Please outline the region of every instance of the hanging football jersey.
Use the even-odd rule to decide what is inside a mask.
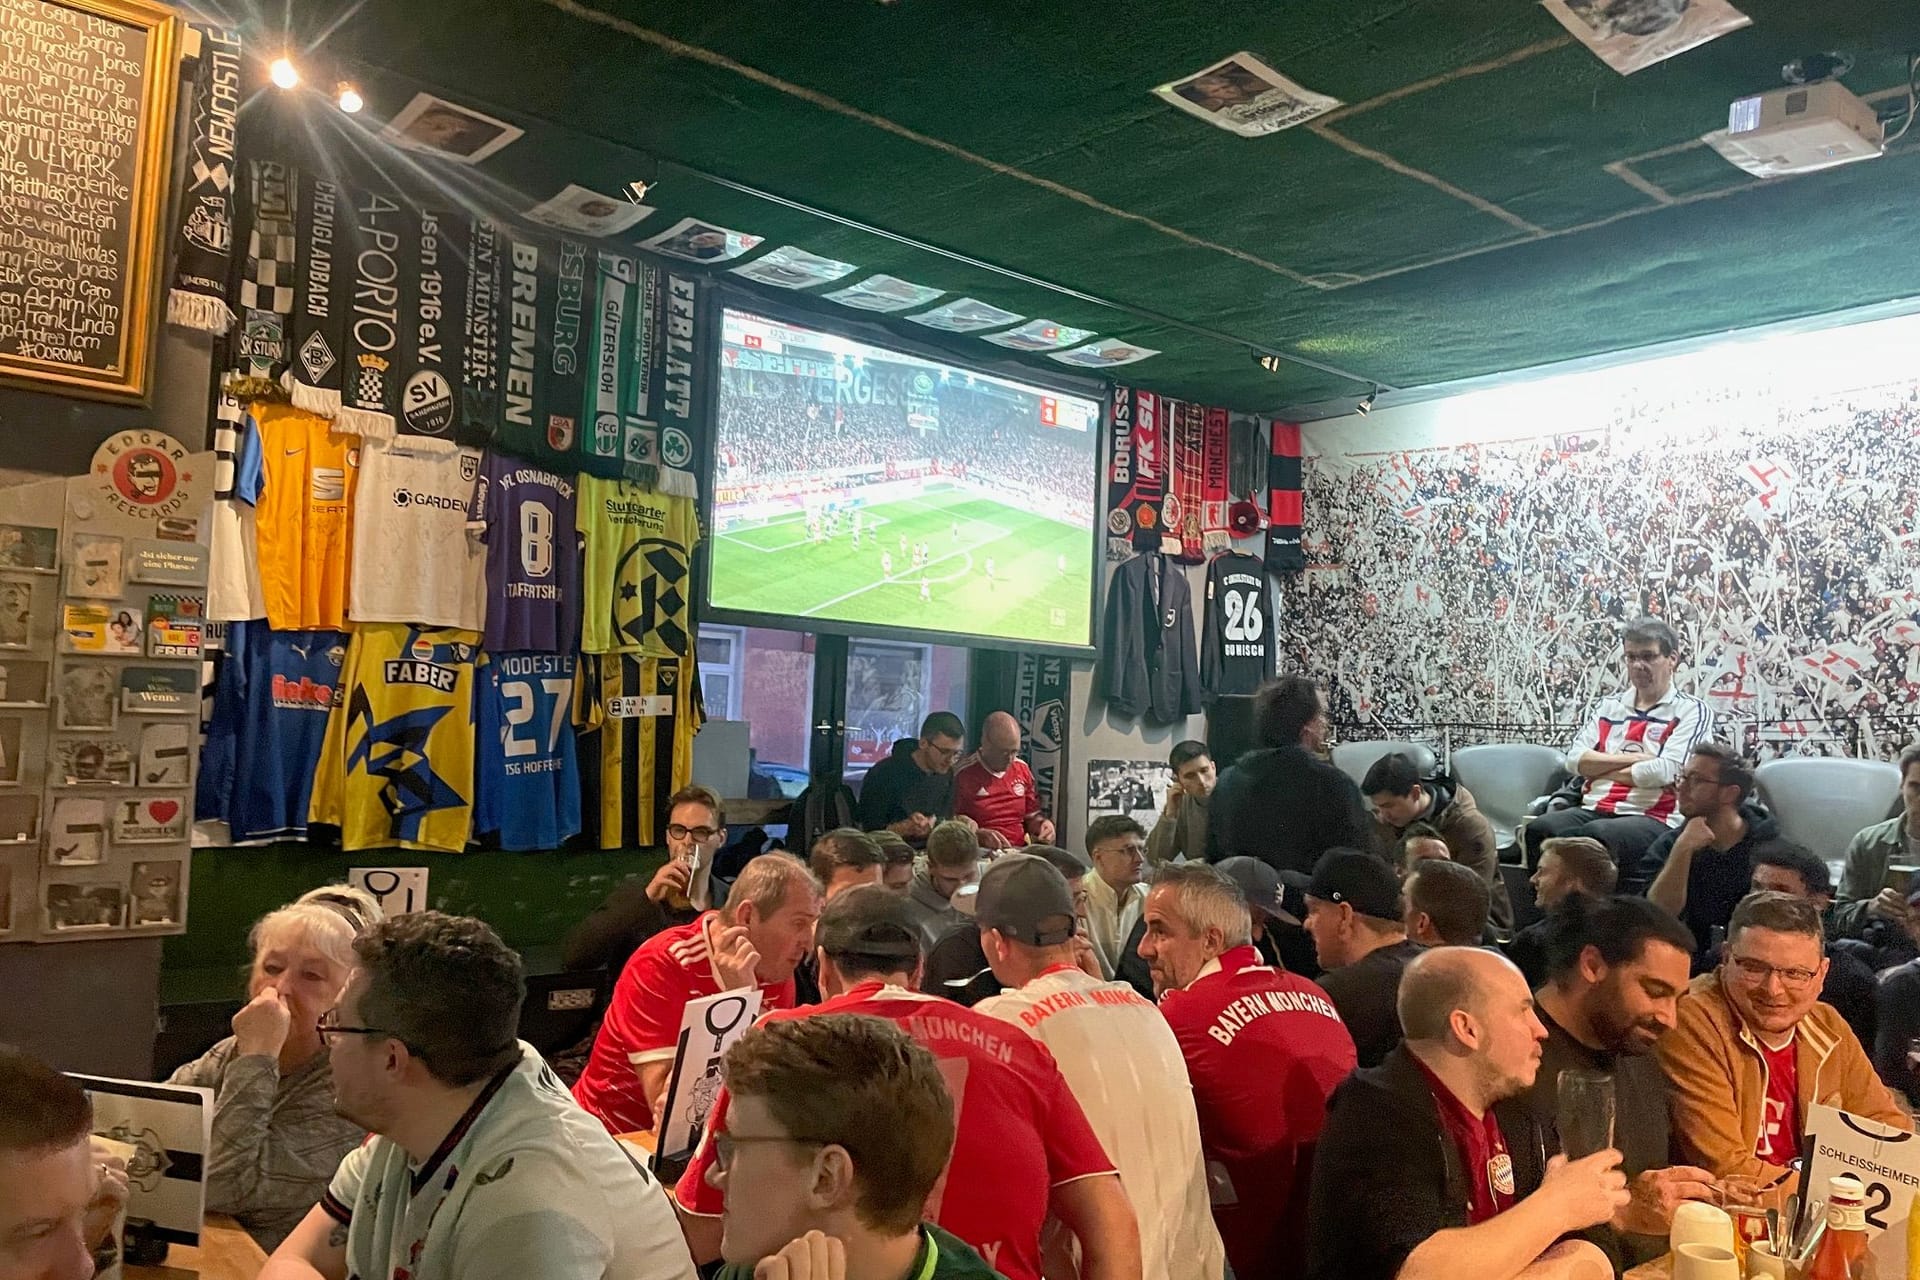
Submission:
[[[584,660],[583,672],[586,734],[582,737],[581,773],[592,795],[598,818],[598,844],[602,849],[643,848],[664,843],[665,800],[691,780],[694,737],[705,720],[695,662],[691,659],[665,660],[610,654]]]
[[[579,616],[579,543],[574,482],[497,450],[486,454],[469,513],[486,548],[487,603],[484,648],[496,653],[518,650],[573,653],[577,648]]]
[[[281,630],[336,629],[344,626],[349,588],[349,548],[360,439],[334,431],[329,420],[289,405],[263,402],[251,405],[243,432],[256,435],[238,456],[235,497],[254,506],[258,572],[268,625]]]
[[[235,741],[237,761],[226,816],[234,841],[305,837],[314,776],[326,735],[327,723],[340,687],[349,637],[338,631],[274,631],[254,625],[244,628],[244,639],[234,655],[239,677],[241,710]]]
[[[577,520],[585,545],[582,649],[589,653],[624,652],[664,658],[686,657],[691,651],[693,587],[689,560],[700,535],[693,498],[658,492],[631,482],[581,475]]]
[[[343,675],[344,694],[330,715],[310,810],[311,821],[340,827],[344,851],[390,846],[459,852],[467,845],[472,823],[475,667],[480,636],[474,631],[381,623],[358,626],[353,633]]]
[[[490,653],[478,676],[480,687],[477,733],[475,832],[497,833],[501,847],[510,850],[553,850],[581,829],[580,787],[573,722],[577,658],[574,654]]]
[[[484,624],[485,549],[468,523],[468,513],[480,467],[480,452],[411,439],[365,440],[361,450],[361,470],[357,488],[350,614],[354,622],[398,622],[481,631]]]

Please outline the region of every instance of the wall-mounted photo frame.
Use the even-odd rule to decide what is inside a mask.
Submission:
[[[182,860],[134,862],[130,876],[128,927],[145,928],[180,924],[182,920]]]
[[[114,845],[157,844],[183,842],[187,840],[189,806],[180,796],[150,795],[119,798],[109,802],[112,807],[111,834]]]
[[[18,659],[8,654],[0,656],[0,707],[44,707],[48,705],[51,664],[45,660]]]
[[[98,866],[106,860],[108,801],[97,798],[62,796],[53,800],[47,835],[47,862],[51,867]]]
[[[60,691],[57,727],[64,731],[105,731],[114,728],[117,706],[118,682],[112,669],[106,666],[76,664],[65,667],[60,675]]]
[[[57,528],[14,524],[0,524],[0,568],[23,570],[43,574],[51,574],[56,571],[58,534]]]
[[[125,743],[110,737],[57,738],[53,745],[49,780],[53,785],[73,787],[104,786],[133,786],[135,779],[134,753]]]
[[[121,884],[50,879],[43,886],[44,929],[49,933],[102,932],[122,928],[126,917],[126,888]]]
[[[35,579],[18,573],[12,574],[0,574],[0,650],[28,650],[32,648]]]

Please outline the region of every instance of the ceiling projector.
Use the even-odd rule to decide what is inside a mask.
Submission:
[[[1702,139],[1728,161],[1747,172],[1763,178],[1808,173],[1883,155],[1885,147],[1883,127],[1873,108],[1839,82],[1831,79],[1810,84],[1789,86],[1736,100],[1730,106],[1728,128],[1709,133]]]

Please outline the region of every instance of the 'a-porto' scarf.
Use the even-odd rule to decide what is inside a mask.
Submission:
[[[379,192],[343,187],[348,206],[342,222],[347,261],[343,264],[352,281],[350,304],[345,316],[345,367],[342,377],[342,406],[336,418],[337,430],[373,439],[390,439],[395,433],[400,343],[402,282],[408,279],[405,264],[414,258],[406,231],[407,218],[398,202]]]
[[[241,64],[241,38],[239,32],[207,26],[200,29],[201,49],[192,87],[189,154],[177,236],[176,261],[167,306],[169,324],[221,335],[232,328],[235,316],[226,299],[235,225],[235,202],[239,170],[235,159]]]

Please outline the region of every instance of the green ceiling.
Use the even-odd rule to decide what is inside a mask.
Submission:
[[[615,193],[655,156],[1092,295],[1206,327],[1396,387],[1419,386],[1920,295],[1920,129],[1878,161],[1761,185],[1693,141],[1723,123],[1731,99],[1778,84],[1779,65],[1800,53],[1840,48],[1858,60],[1846,83],[1865,95],[1902,85],[1907,50],[1920,48],[1914,0],[1742,0],[1753,26],[1626,78],[1591,57],[1539,5],[1518,0],[1112,0],[1103,6],[1002,0],[819,0],[772,6],[690,0],[306,0],[292,9],[306,39],[329,26],[322,55],[357,67],[370,103],[362,124],[310,110],[309,127],[336,142],[394,112],[421,86],[525,126],[529,135],[482,165],[485,178],[541,200],[569,181]],[[1039,288],[668,169],[636,240],[690,215],[1165,352],[1121,374],[1166,392],[1244,408],[1341,413],[1368,387],[1308,367],[1261,372],[1243,348]],[[1243,48],[1349,107],[1324,121],[1261,138],[1239,138],[1172,110],[1150,89]],[[1006,354],[973,338],[949,337],[947,346],[976,358]]]

